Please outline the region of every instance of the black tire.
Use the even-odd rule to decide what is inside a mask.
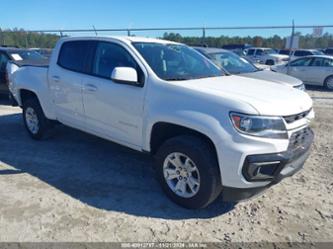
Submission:
[[[50,126],[50,122],[45,116],[43,111],[37,98],[30,98],[26,100],[25,100],[23,104],[23,118],[26,129],[31,137],[32,138],[36,140],[39,140],[43,138],[46,132],[49,128]],[[38,121],[38,129],[34,132],[29,128],[27,118],[27,111],[28,109],[32,109],[35,113]]]
[[[328,77],[325,79],[324,85],[327,90],[332,91],[333,91],[333,88],[328,85],[328,82],[332,80],[333,80],[333,75]]]
[[[272,66],[273,65],[276,63],[272,60],[267,60],[265,64],[268,65]]]
[[[188,135],[177,136],[166,141],[158,150],[155,157],[157,177],[164,191],[169,198],[179,205],[191,209],[197,209],[206,207],[218,197],[222,190],[222,186],[218,164],[215,151],[209,143],[199,137]],[[187,156],[195,163],[200,175],[200,186],[198,192],[193,196],[189,198],[185,198],[178,195],[169,187],[164,177],[163,168],[164,162],[168,155],[175,152],[179,152]]]

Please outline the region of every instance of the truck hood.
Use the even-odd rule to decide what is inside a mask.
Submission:
[[[228,101],[228,99],[235,100],[246,103],[257,110],[258,114],[263,115],[286,116],[300,113],[309,110],[312,106],[312,100],[307,93],[282,85],[267,81],[255,79],[232,75],[233,76],[226,76],[210,78],[173,82],[187,88],[216,96],[224,99],[224,101]]]
[[[265,80],[280,84],[288,85],[293,87],[301,85],[303,82],[300,80],[296,78],[283,74],[274,72],[267,70],[262,70],[260,71],[255,72],[251,73],[247,73],[239,74],[237,75],[255,79]]]

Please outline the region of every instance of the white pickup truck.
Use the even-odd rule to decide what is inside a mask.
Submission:
[[[210,61],[190,47],[177,43],[155,39],[132,37],[78,37],[60,39],[55,47],[48,66],[23,66],[10,76],[9,88],[18,103],[23,109],[23,120],[29,134],[35,139],[41,139],[55,121],[115,142],[139,151],[152,153],[156,160],[156,173],[163,189],[170,198],[178,204],[188,208],[203,208],[213,201],[221,194],[226,201],[236,201],[248,198],[271,186],[287,176],[292,175],[300,169],[308,156],[313,138],[313,133],[309,127],[310,120],[314,117],[311,98],[305,92],[270,82],[237,76],[226,75]]]

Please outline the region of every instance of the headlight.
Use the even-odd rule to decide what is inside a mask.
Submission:
[[[269,138],[287,139],[288,137],[287,129],[286,129],[284,121],[281,117],[273,117],[257,116],[235,113],[230,113],[230,117],[234,127],[238,132],[253,136]]]
[[[304,84],[300,84],[302,85],[295,86],[294,88],[300,90],[305,91],[306,89]]]

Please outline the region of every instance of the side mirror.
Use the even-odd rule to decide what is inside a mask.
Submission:
[[[137,72],[134,68],[128,67],[117,67],[112,71],[111,78],[114,82],[121,83],[125,83],[136,84],[138,81],[138,76]]]

